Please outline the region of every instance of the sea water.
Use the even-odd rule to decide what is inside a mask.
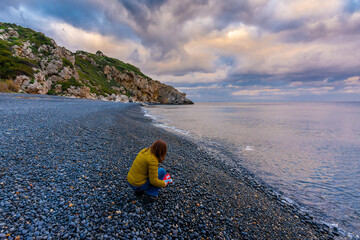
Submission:
[[[200,142],[208,142],[208,149],[221,154],[230,156],[233,163],[246,169],[277,191],[289,202],[294,202],[313,215],[317,220],[342,229],[345,235],[357,238],[360,234],[360,103],[196,103],[192,105],[151,105],[143,109],[146,115],[152,117],[154,124],[180,134],[186,135]]]

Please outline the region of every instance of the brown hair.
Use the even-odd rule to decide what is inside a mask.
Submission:
[[[152,144],[150,148],[152,154],[153,153],[155,155],[158,160],[159,163],[162,163],[164,161],[167,151],[167,146],[165,142],[161,140],[157,140]]]

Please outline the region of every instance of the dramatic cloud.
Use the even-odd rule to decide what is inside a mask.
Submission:
[[[345,85],[360,85],[360,81],[358,80],[360,80],[360,76],[352,76],[354,77],[350,77],[345,80],[344,81]]]
[[[154,78],[173,85],[186,92],[196,100],[230,100],[228,101],[261,99],[278,100],[359,100],[360,94],[359,78],[360,40],[360,0],[294,0],[290,1],[280,0],[186,0],[182,1],[170,0],[55,0],[51,1],[39,0],[1,0],[0,5],[0,21],[16,23],[43,32],[53,38],[60,44],[74,51],[81,49],[93,52],[100,50],[109,56],[116,57],[140,67],[147,74]]]

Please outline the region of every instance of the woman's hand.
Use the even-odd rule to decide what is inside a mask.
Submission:
[[[167,182],[165,182],[165,186],[166,188],[169,183]]]

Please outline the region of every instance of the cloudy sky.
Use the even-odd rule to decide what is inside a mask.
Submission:
[[[360,0],[181,0],[0,0],[0,21],[15,23],[44,33],[55,40],[59,45],[64,46],[72,51],[85,50],[93,53],[100,50],[108,56],[115,57],[138,66],[146,75],[176,87],[181,91],[186,92],[189,98],[196,101],[360,101]]]

